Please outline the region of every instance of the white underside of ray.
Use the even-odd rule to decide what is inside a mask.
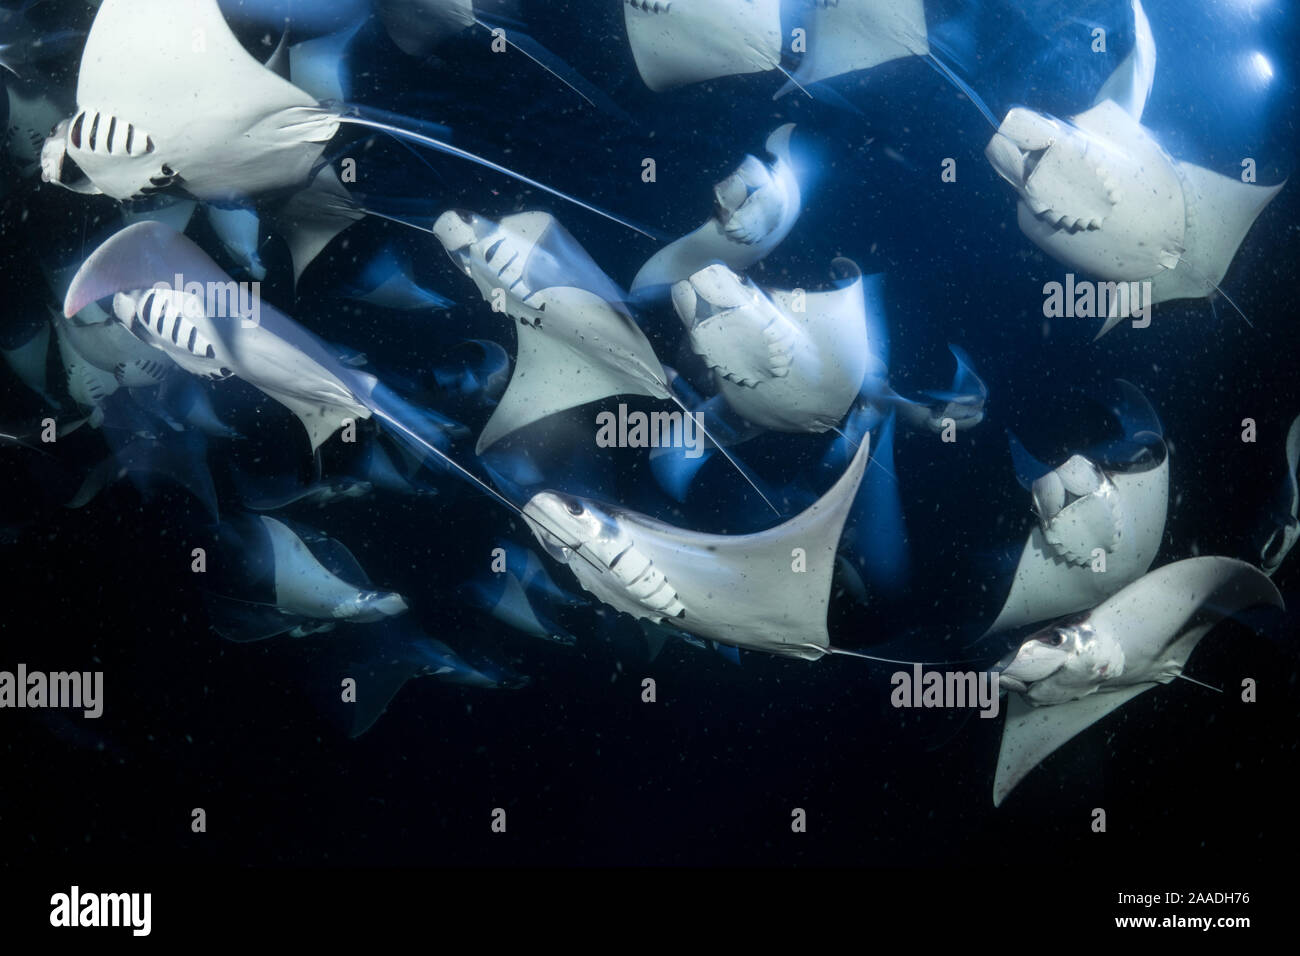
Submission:
[[[695,296],[705,296],[708,289],[689,280],[691,295],[678,306],[680,316],[687,325],[693,348],[716,373],[718,391],[738,414],[754,425],[784,432],[824,432],[840,422],[861,390],[871,352],[865,315],[865,302],[860,272],[843,288],[820,292],[791,292],[771,289],[752,306],[730,310],[691,326],[694,316],[681,312],[692,305]],[[715,272],[725,267],[711,266],[704,273]]]
[[[530,636],[548,640],[558,637],[552,630],[544,625],[532,605],[523,586],[513,573],[506,573],[504,577],[503,590],[499,599],[490,612],[493,616],[514,629]]]
[[[1065,266],[1106,281],[1151,281],[1149,305],[1174,299],[1204,297],[1215,292],[1251,225],[1281,187],[1251,185],[1169,157],[1139,121],[1151,87],[1156,56],[1150,27],[1139,2],[1134,0],[1136,46],[1106,82],[1093,107],[1064,124],[1022,108],[1011,110],[985,151],[990,161],[1020,195],[1017,218],[1024,234]],[[1098,338],[1126,318],[1112,299],[1110,312]]]
[[[637,68],[646,85],[655,92],[725,76],[767,71],[779,67],[781,52],[780,0],[651,0],[647,2],[624,0],[625,25]]]
[[[92,426],[97,427],[102,422],[103,414],[99,409],[104,401],[118,390],[119,384],[112,373],[99,368],[81,356],[69,339],[67,319],[60,321],[56,319],[54,324],[58,351],[64,368],[68,393],[79,406],[97,411],[97,416],[91,419]]]
[[[985,633],[990,634],[1084,610],[1096,604],[1146,573],[1160,547],[1167,513],[1169,478],[1169,463],[1167,454],[1159,466],[1144,472],[1110,474],[1117,493],[1117,506],[1120,531],[1114,546],[1100,537],[1081,546],[1081,556],[1090,556],[1092,547],[1102,548],[1105,571],[1094,571],[1091,559],[1083,564],[1071,560],[1049,541],[1040,523],[1034,525],[1022,551],[1008,596],[998,615]],[[1065,509],[1057,521],[1067,521],[1070,509]]]
[[[912,55],[927,55],[929,50],[923,0],[841,0],[834,4],[820,2],[803,5],[798,23],[806,29],[806,50],[793,79],[804,86],[846,73],[870,68],[891,60]]]
[[[1144,128],[1109,100],[1076,117],[1063,143],[1049,147],[1025,182],[1019,209],[1020,227],[1031,240],[1064,264],[1110,280],[1144,280],[1176,266],[1186,236],[1186,213],[1181,181],[1172,160]]]
[[[129,204],[122,207],[122,217],[125,224],[130,225],[144,221],[153,221],[160,222],[181,233],[186,231],[198,205],[196,200],[168,197],[156,201],[152,206],[135,208]]]
[[[119,323],[113,321],[84,325],[74,320],[65,318],[56,310],[51,310],[56,325],[65,339],[85,361],[115,378],[119,385],[130,388],[142,388],[158,385],[176,365],[169,358],[137,338]]]
[[[1078,133],[1069,135],[1070,148],[1050,146],[1023,187],[1017,215],[1024,234],[1065,266],[1111,282],[1151,281],[1150,304],[1181,298],[1198,298],[1213,294],[1252,223],[1282,187],[1247,184],[1168,157],[1148,132],[1109,99],[1073,120]],[[1098,337],[1125,319],[1112,301],[1111,314]],[[1081,220],[1085,228],[1063,228],[1058,220],[1063,214],[1067,224]]]
[[[386,595],[386,601],[365,601],[364,590],[343,580],[323,566],[299,536],[282,523],[268,516],[260,516],[260,520],[268,535],[273,551],[276,605],[285,612],[317,619],[334,619],[351,620],[358,623],[381,619],[405,610],[405,602],[397,595]]]
[[[146,312],[140,290],[151,290],[156,283],[171,283],[179,273],[189,282],[233,288],[237,285],[190,240],[159,223],[144,222],[119,232],[88,257],[71,284],[65,302],[65,315],[99,299],[118,294],[116,304],[132,312],[119,320],[133,323],[151,346],[162,351],[183,369],[200,376],[235,375],[290,409],[302,420],[314,449],[347,422],[367,418],[372,414],[362,399],[376,386],[374,377],[346,366],[319,341],[268,303],[261,303],[257,321],[249,321],[235,309],[223,306],[210,315],[205,303],[195,303],[190,312],[181,314],[181,299],[165,312],[159,307],[160,292]]]
[[[1146,690],[1170,682],[1180,676],[1197,644],[1222,618],[1254,605],[1283,606],[1281,595],[1257,569],[1241,561],[1219,557],[1201,557],[1169,564],[1138,579],[1096,608],[1085,621],[1096,634],[1117,640],[1123,651],[1123,670],[1111,683],[1100,677],[1094,692],[1060,703],[1034,707],[1018,692],[1011,693],[994,782],[993,799],[996,806],[1041,761],[1080,732]]]
[[[1016,693],[1009,694],[993,789],[993,805],[998,807],[1025,776],[1054,751],[1094,723],[1146,690],[1158,686],[1152,681],[1059,704],[1041,707],[1032,706]]]
[[[671,398],[665,373],[648,339],[627,313],[591,289],[606,289],[606,295],[616,295],[616,288],[551,214],[526,212],[503,217],[498,224],[474,215],[471,226],[453,211],[440,217],[433,228],[454,262],[474,281],[485,301],[503,309],[516,329],[518,344],[515,369],[504,394],[477,442],[479,454],[506,435],[555,413],[620,394],[642,395],[663,399]],[[587,283],[591,288],[543,284],[562,280]]]
[[[200,199],[222,200],[260,194],[294,182],[305,182],[320,153],[338,129],[337,117],[320,107],[312,97],[267,69],[245,51],[228,27],[215,0],[105,0],[92,26],[82,58],[77,97],[81,126],[78,149],[69,145],[69,155],[102,191],[121,200],[140,194],[167,164],[189,193]],[[149,136],[156,149],[126,151],[120,136],[128,123],[138,139]],[[118,142],[110,144],[107,126],[117,125]],[[93,150],[88,140],[96,120],[100,125]]]
[[[826,619],[839,539],[867,464],[869,441],[863,441],[846,472],[825,495],[805,511],[781,525],[757,534],[734,536],[703,534],[669,525],[627,510],[610,512],[620,535],[613,546],[620,556],[614,571],[584,557],[587,543],[570,541],[568,564],[584,588],[606,604],[637,617],[646,618],[727,645],[813,661],[831,652]],[[681,614],[661,614],[639,602],[615,571],[630,566],[657,570],[676,597]],[[526,519],[545,546],[548,532],[555,536],[563,516],[542,515],[541,532],[533,502],[525,510]],[[802,549],[806,570],[796,570],[797,549]]]
[[[630,320],[616,312],[603,300],[585,290],[559,287],[541,291],[529,299],[544,315],[541,328],[525,323],[515,323],[518,339],[516,366],[506,390],[478,440],[476,450],[479,454],[503,437],[555,413],[621,394],[670,399],[661,368],[657,381],[644,370],[654,354],[648,342],[630,342],[646,353],[633,365],[619,361],[623,346],[606,350],[612,339],[643,338],[627,329]]]
[[[1184,298],[1200,298],[1213,294],[1226,275],[1232,260],[1254,221],[1285,184],[1266,186],[1250,184],[1180,161],[1176,166],[1182,179],[1186,205],[1187,229],[1180,264],[1173,269],[1157,274],[1153,279],[1153,302]]]
[[[633,293],[668,285],[685,279],[714,262],[720,262],[737,272],[742,272],[765,257],[780,244],[792,229],[801,211],[800,187],[791,164],[789,146],[794,124],[785,124],[768,137],[766,148],[775,158],[761,185],[752,181],[758,171],[759,161],[749,156],[733,174],[715,187],[715,200],[727,200],[731,213],[727,223],[720,221],[717,212],[702,226],[658,251],[639,270],[630,288]]]

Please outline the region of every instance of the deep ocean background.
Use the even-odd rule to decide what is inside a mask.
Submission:
[[[1183,681],[1145,694],[1050,757],[995,811],[990,796],[1001,722],[891,709],[888,666],[843,659],[810,664],[743,653],[739,668],[715,654],[672,644],[652,663],[627,629],[589,612],[573,618],[577,648],[539,644],[466,607],[455,592],[500,534],[531,545],[529,534],[488,500],[450,482],[434,502],[373,498],[299,513],[351,548],[374,580],[408,595],[426,631],[458,649],[478,648],[533,679],[524,690],[473,691],[422,679],[408,684],[370,732],[352,741],[315,704],[311,660],[328,637],[233,645],[210,633],[188,560],[194,508],[179,491],[146,502],[124,481],[79,512],[49,506],[55,487],[18,449],[4,449],[3,668],[105,670],[107,706],[98,722],[19,710],[0,713],[0,840],[5,864],[207,863],[329,865],[811,864],[932,867],[1048,863],[1088,870],[1126,866],[1243,876],[1294,857],[1299,697],[1294,615],[1259,632],[1226,621],[1195,651],[1188,674],[1227,690],[1222,696]],[[521,58],[489,55],[482,31],[448,41],[427,64],[399,55],[375,22],[353,44],[354,100],[446,124],[459,142],[675,238],[707,217],[713,185],[782,122],[795,121],[806,205],[791,237],[751,274],[772,287],[821,284],[837,254],[885,275],[894,383],[903,391],[947,385],[950,341],[965,347],[990,388],[988,420],[952,447],[900,430],[896,454],[915,573],[907,594],[863,608],[840,596],[832,606],[832,638],[845,646],[942,638],[989,619],[999,604],[989,554],[1023,540],[1029,508],[1005,450],[1008,427],[1046,459],[1104,436],[1107,422],[1076,393],[1116,376],[1137,384],[1160,412],[1171,451],[1171,509],[1158,565],[1197,554],[1257,555],[1261,523],[1282,482],[1284,431],[1300,410],[1295,303],[1300,201],[1292,184],[1267,208],[1243,243],[1223,284],[1253,328],[1221,300],[1160,304],[1149,329],[1120,328],[1093,344],[1094,321],[1042,319],[1042,285],[1064,274],[1017,230],[1013,196],[981,155],[991,131],[975,108],[919,59],[900,60],[833,83],[860,114],[795,93],[773,102],[779,75],[738,76],[658,95],[636,76],[617,3],[525,3],[529,32],[617,101],[628,119],[603,117]],[[1291,176],[1297,149],[1297,11],[1292,4],[1148,0],[1159,60],[1144,121],[1174,156],[1234,176],[1244,156],[1257,158],[1261,184]],[[270,241],[265,296],[313,329],[412,379],[470,335],[514,343],[431,238],[370,220],[351,229],[305,274],[295,302],[284,249]],[[1064,117],[1080,111],[1131,44],[1126,2],[1010,3],[927,5],[936,44],[999,116],[1021,102]],[[358,140],[362,191],[436,213],[455,206],[497,216],[524,208],[552,209],[611,276],[626,286],[655,244],[472,166]],[[113,207],[28,180],[10,187],[0,218],[0,260],[8,309],[43,309],[42,258],[93,241]],[[685,507],[658,497],[631,452],[605,473],[599,448],[565,445],[593,413],[585,408],[529,436],[575,470],[609,481],[608,495],[712,531],[763,519],[728,470],[711,466]],[[390,241],[410,251],[421,279],[459,303],[449,311],[408,316],[339,302],[330,281],[364,250]],[[825,439],[771,435],[745,447],[745,461],[776,484],[818,458]],[[9,374],[0,379],[5,424],[40,420],[41,404]],[[283,446],[287,468],[306,466],[307,444],[283,415],[258,440]],[[666,305],[643,316],[665,363],[677,361],[677,322]],[[1273,579],[1292,605],[1300,605],[1300,556],[1292,555]],[[85,429],[68,441],[70,460],[93,464],[105,451]],[[1110,29],[1110,54],[1088,51],[1092,23]],[[1244,676],[1259,680],[1259,703],[1244,705],[1235,691]],[[491,808],[508,810],[508,834],[490,833]],[[791,808],[808,810],[808,833],[790,833]],[[240,38],[257,50],[269,33],[244,24]],[[190,833],[191,808],[207,810],[208,833]],[[1090,832],[1092,808],[1107,809],[1108,833]],[[658,681],[658,704],[640,702],[645,676]],[[658,182],[640,181],[641,160],[656,158]],[[1258,443],[1240,441],[1245,417],[1258,421]],[[957,160],[957,183],[939,181],[945,157]]]

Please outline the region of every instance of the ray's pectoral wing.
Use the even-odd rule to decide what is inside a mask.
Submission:
[[[674,624],[692,633],[741,647],[806,659],[819,659],[830,645],[826,619],[838,543],[868,461],[870,440],[864,440],[847,470],[821,499],[792,519],[767,531],[744,536],[704,535],[639,516],[624,515],[639,550],[655,564],[675,590],[686,612]]]
[[[1256,605],[1283,607],[1282,597],[1263,572],[1245,562],[1221,557],[1200,557],[1168,564],[1134,582],[1096,608],[1086,619],[1095,632],[1116,638],[1124,651],[1123,683],[1114,690],[1103,689],[1080,699],[1034,708],[1018,694],[1011,694],[994,785],[994,802],[997,806],[1029,771],[1068,740],[1137,695],[1161,683],[1168,683],[1180,675],[1197,644],[1222,618]]]
[[[613,322],[608,331],[628,332],[623,324],[632,321],[587,290],[565,287],[541,290],[528,300],[539,316],[536,324],[524,319],[516,322],[518,350],[514,374],[476,444],[478,455],[504,436],[550,415],[619,394],[667,397],[666,392],[653,386],[649,380],[658,360],[642,374],[627,365],[627,353],[618,348],[613,336],[602,341],[600,325]],[[562,310],[572,316],[578,312],[601,315],[600,322],[560,320]]]
[[[1036,707],[1027,703],[1019,694],[1010,694],[993,788],[993,802],[997,807],[1017,784],[1043,760],[1082,731],[1141,693],[1157,685],[1153,681],[1105,693],[1095,693],[1086,697],[1049,706]]]
[[[1297,469],[1300,465],[1300,415],[1292,421],[1287,434],[1285,448],[1285,459],[1287,466],[1285,481],[1287,508],[1290,514],[1295,518],[1300,510],[1300,486],[1297,482]]]
[[[802,83],[811,83],[846,73],[870,68],[888,61],[914,54],[924,55],[929,52],[926,20],[922,0],[842,0],[842,2],[809,4],[801,22],[808,24],[807,49],[795,77]]]
[[[1197,640],[1216,622],[1246,608],[1259,605],[1283,607],[1283,600],[1270,579],[1251,564],[1228,558],[1214,556],[1187,559],[1164,566],[1140,578],[1099,606],[1088,618],[1095,630],[1117,636],[1126,656],[1124,674],[1166,682],[1177,675],[1170,668],[1181,669],[1196,642],[1187,643],[1187,635],[1198,634]]]
[[[820,386],[829,391],[851,390],[854,396],[861,387],[871,356],[872,345],[868,333],[863,278],[855,263],[841,257],[835,264],[852,276],[841,287],[819,292],[809,292],[774,290],[769,294],[779,309],[802,330],[805,338],[818,357]]]
[[[998,806],[1018,783],[1041,762],[1079,733],[1142,693],[1175,678],[1184,668],[1190,655],[1200,641],[1214,626],[1218,619],[1191,627],[1169,646],[1162,656],[1166,676],[1107,692],[1100,692],[1075,700],[1053,705],[1036,707],[1028,703],[1018,694],[1010,694],[994,785],[994,805]]]
[[[781,44],[780,0],[709,0],[705,2],[668,2],[664,0],[624,0],[626,30],[638,70],[647,87],[657,92],[718,77],[771,70],[779,64]]]
[[[369,417],[369,411],[359,407],[351,409],[312,400],[265,385],[257,385],[258,389],[284,406],[300,420],[307,432],[313,452],[350,421]]]
[[[1053,522],[1065,521],[1048,537],[1040,523],[1033,525],[1018,562],[1010,592],[996,619],[985,633],[989,634],[1085,609],[1142,575],[1154,560],[1162,537],[1167,515],[1169,460],[1167,454],[1158,466],[1145,472],[1110,475],[1119,493],[1112,512],[1118,523],[1111,525],[1109,510],[1094,509],[1088,501],[1076,502],[1075,509],[1064,509]],[[1073,539],[1073,562],[1063,546]],[[1087,520],[1077,522],[1067,513],[1074,510]],[[1098,547],[1106,559],[1104,565],[1096,565]]]
[[[341,231],[365,215],[339,179],[332,167],[326,165],[321,168],[306,188],[295,193],[276,207],[270,217],[288,246],[293,266],[295,284],[299,281],[305,269]]]
[[[208,114],[227,115],[238,108],[261,114],[294,107],[316,107],[315,100],[262,65],[245,50],[228,26],[216,0],[104,0],[87,39],[78,81],[77,102],[84,107],[93,104],[101,110],[139,122],[156,131],[186,129]]]
[[[1132,6],[1134,14],[1134,45],[1125,58],[1103,84],[1094,101],[1094,105],[1109,100],[1115,102],[1136,120],[1140,120],[1153,83],[1156,63],[1156,49],[1149,22],[1139,0],[1133,0]]]
[[[669,285],[686,278],[713,262],[722,262],[735,271],[741,271],[761,257],[763,250],[736,242],[729,238],[717,218],[710,218],[707,222],[688,234],[672,242],[658,251],[643,265],[634,278],[630,289],[634,293]],[[751,257],[757,251],[758,255]]]
[[[320,343],[286,317],[279,315],[271,306],[263,306],[261,323],[247,327],[237,320],[223,322],[220,333],[235,374],[287,408],[301,420],[310,438],[313,451],[335,432],[350,422],[371,417],[371,411],[363,402],[362,395],[374,387],[374,377],[354,369],[343,369]]]
[[[1256,219],[1286,183],[1266,186],[1245,183],[1181,161],[1175,165],[1182,180],[1186,212],[1186,230],[1181,262],[1176,267],[1155,276],[1152,283],[1152,303],[1182,298],[1198,298],[1211,294],[1224,277],[1235,254]]]

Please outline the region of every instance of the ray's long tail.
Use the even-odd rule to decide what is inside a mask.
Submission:
[[[406,118],[368,107],[334,104],[339,122],[387,134],[399,140],[428,148],[475,163],[612,221],[652,239],[658,238],[646,229],[616,215],[486,158],[451,144],[435,136],[409,128],[416,122]]]
[[[451,471],[514,513],[523,516],[520,508],[450,456],[443,448],[448,442],[446,423],[438,416],[407,401],[386,385],[378,383],[361,399],[387,432],[408,448],[421,460],[433,456]]]

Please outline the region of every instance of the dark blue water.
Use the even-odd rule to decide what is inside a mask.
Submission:
[[[319,678],[331,635],[233,645],[212,634],[188,558],[202,514],[182,491],[164,486],[151,497],[120,481],[83,510],[63,510],[64,486],[108,453],[102,437],[85,428],[58,444],[58,465],[5,448],[3,662],[104,670],[109,704],[98,722],[5,711],[0,816],[7,862],[335,864],[687,864],[984,865],[1045,860],[1088,868],[1147,862],[1206,867],[1277,862],[1297,848],[1290,782],[1296,769],[1297,660],[1292,622],[1224,623],[1196,650],[1188,674],[1227,691],[1223,696],[1182,681],[1142,696],[1050,757],[995,811],[990,796],[1001,721],[892,709],[888,666],[841,658],[810,664],[742,652],[740,665],[679,642],[651,662],[632,622],[592,606],[565,613],[577,647],[544,645],[472,609],[459,592],[501,536],[532,545],[527,529],[482,494],[444,477],[434,500],[376,496],[294,515],[347,544],[374,581],[406,595],[425,631],[464,653],[486,656],[532,679],[523,690],[476,691],[422,679],[408,684],[369,733],[349,740]],[[902,430],[894,453],[915,573],[904,593],[861,607],[840,594],[831,606],[833,644],[951,651],[997,611],[999,556],[1022,542],[1030,513],[1006,449],[1009,428],[1047,459],[1107,437],[1112,424],[1079,393],[1115,377],[1137,384],[1161,415],[1171,455],[1170,515],[1156,566],[1200,553],[1255,559],[1261,526],[1283,480],[1282,436],[1299,411],[1295,318],[1298,194],[1286,187],[1245,237],[1222,286],[1251,324],[1221,298],[1160,304],[1149,329],[1120,328],[1095,344],[1093,320],[1043,320],[1042,285],[1064,272],[1016,229],[1013,195],[981,155],[992,132],[976,109],[919,59],[900,60],[833,84],[857,112],[794,94],[773,103],[774,76],[734,77],[655,95],[637,77],[616,3],[525,3],[521,17],[538,40],[610,95],[627,116],[603,116],[518,57],[496,62],[481,31],[444,44],[427,64],[397,55],[377,22],[364,26],[352,49],[353,100],[449,126],[459,143],[674,238],[708,216],[712,187],[779,124],[792,120],[806,203],[792,235],[750,275],[778,289],[825,282],[830,259],[844,255],[885,276],[893,383],[904,391],[944,385],[951,374],[950,341],[967,349],[990,390],[986,421],[950,447]],[[1292,174],[1296,143],[1296,11],[1288,4],[1148,2],[1159,59],[1145,122],[1173,156],[1231,176],[1252,156],[1263,184]],[[321,335],[360,350],[391,375],[419,383],[467,337],[514,340],[430,236],[372,219],[353,227],[293,286],[287,250],[270,240],[265,297]],[[1132,40],[1127,3],[1015,4],[934,4],[928,19],[947,56],[998,117],[1019,103],[1064,117],[1081,111]],[[331,152],[359,158],[359,190],[426,222],[451,207],[496,217],[528,207],[552,210],[612,278],[626,286],[655,244],[479,168],[360,138]],[[762,507],[727,468],[710,466],[685,506],[660,495],[639,455],[607,456],[582,438],[591,408],[540,425],[513,445],[550,458],[554,481],[582,481],[666,520],[712,531],[763,526]],[[114,204],[12,177],[0,216],[7,322],[40,313],[49,298],[39,264],[87,254],[111,226]],[[447,311],[404,315],[341,300],[337,282],[387,243],[409,253],[417,278],[458,303]],[[214,442],[209,454],[305,475],[310,455],[296,422],[265,402],[265,425],[238,448]],[[774,486],[793,482],[822,456],[825,438],[771,434],[744,446],[744,460]],[[681,326],[666,304],[640,315],[662,360],[677,363]],[[31,424],[46,413],[11,375],[2,380],[4,423]],[[1273,579],[1285,597],[1300,600],[1300,559],[1291,558]],[[52,84],[76,74],[76,51],[43,64]],[[1091,24],[1111,29],[1109,57],[1088,52]],[[1235,691],[1245,676],[1260,681],[1259,703],[1241,704]],[[453,412],[477,434],[488,411],[459,408]],[[239,35],[255,50],[268,29],[245,21]],[[506,837],[489,832],[494,807],[509,813]],[[790,833],[793,807],[809,811],[808,833]],[[1109,833],[1089,831],[1093,808],[1107,809]],[[207,810],[208,833],[190,832],[191,808]],[[658,703],[641,703],[642,678],[657,680]],[[85,25],[86,15],[65,7],[44,14]],[[643,158],[656,159],[657,183],[640,181]],[[1257,421],[1258,442],[1241,442],[1242,419]],[[957,182],[940,182],[943,159],[956,160]],[[566,570],[549,566],[560,584],[579,591]],[[453,450],[471,462],[472,439]]]

